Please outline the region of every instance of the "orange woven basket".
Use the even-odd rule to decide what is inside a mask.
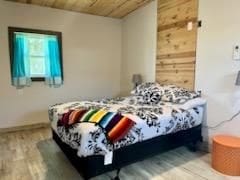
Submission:
[[[231,136],[223,135],[219,135],[214,137],[213,138],[212,159],[212,167],[216,170],[224,174],[230,175],[233,176],[240,176],[240,138]]]

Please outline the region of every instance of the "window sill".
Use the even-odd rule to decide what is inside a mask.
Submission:
[[[41,77],[35,77],[30,79],[34,82],[38,82],[45,81],[45,78]]]

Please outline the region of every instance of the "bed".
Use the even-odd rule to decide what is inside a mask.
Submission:
[[[186,99],[186,91],[180,93],[181,99],[171,97],[171,93],[165,89],[159,91],[159,88],[153,87],[145,84],[144,89],[148,86],[148,91],[143,91],[136,89],[131,96],[112,99],[105,99],[98,101],[81,101],[71,102],[53,105],[49,109],[49,116],[51,123],[53,138],[71,162],[84,178],[87,179],[115,169],[118,169],[129,164],[146,158],[147,157],[184,145],[191,145],[191,148],[197,142],[202,140],[201,129],[204,113],[204,106],[207,102],[197,95],[192,97],[188,94]],[[132,120],[134,124],[131,129],[127,132],[125,136],[113,143],[109,141],[103,128],[96,124],[87,122],[81,123],[76,123],[67,127],[58,124],[59,119],[63,118],[63,115],[72,111],[83,107],[89,109],[103,109],[109,112],[115,112],[124,116]],[[186,100],[181,102],[183,94]],[[179,94],[179,90],[175,95]]]

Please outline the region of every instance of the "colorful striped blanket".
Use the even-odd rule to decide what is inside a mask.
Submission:
[[[125,137],[131,129],[134,126],[135,122],[127,117],[115,112],[109,112],[105,110],[101,109],[77,109],[75,110],[70,110],[66,113],[63,114],[62,118],[60,118],[58,122],[58,126],[64,126],[68,128],[72,125],[78,123],[93,123],[100,126],[104,131],[106,134],[107,138],[110,142],[114,143],[121,139]]]

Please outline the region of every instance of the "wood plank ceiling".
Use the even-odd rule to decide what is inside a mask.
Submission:
[[[182,87],[185,87],[189,89],[194,89],[195,73],[196,48],[198,21],[198,0],[158,0],[158,46],[157,50],[156,71],[156,81],[165,84],[176,84]],[[187,29],[189,22],[193,23],[192,24],[192,29]]]
[[[118,18],[122,18],[130,13],[135,10],[143,6],[152,1],[153,0],[6,0],[9,1],[23,3],[36,5],[54,8],[72,11],[90,14],[109,17]]]

